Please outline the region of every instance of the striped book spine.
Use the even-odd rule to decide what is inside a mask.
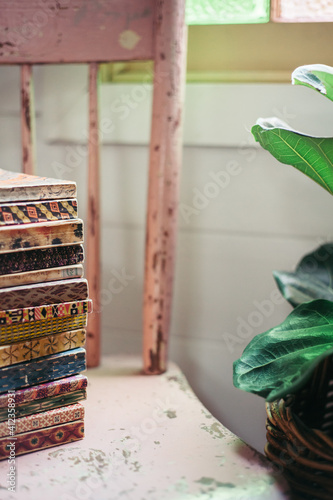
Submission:
[[[23,433],[17,436],[15,441],[10,437],[0,439],[0,461],[10,456],[10,451],[14,452],[14,456],[17,456],[32,452],[75,441],[82,439],[84,436],[84,423],[81,419],[77,421],[58,425],[39,430],[35,430]]]
[[[17,435],[22,433],[66,423],[78,420],[84,420],[84,407],[79,403],[34,414],[19,418],[11,419],[0,423],[0,438]]]
[[[25,387],[41,383],[76,374],[84,371],[86,367],[85,358],[85,349],[81,348],[77,348],[71,350],[22,363],[15,365],[0,368],[0,393]]]
[[[0,275],[0,288],[16,286],[30,284],[47,282],[54,281],[71,278],[76,278],[83,277],[84,272],[83,265],[79,264],[78,265],[61,267],[27,272],[10,274],[6,275]]]

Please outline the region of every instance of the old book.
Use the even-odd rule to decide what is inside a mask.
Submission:
[[[12,417],[5,421],[0,423],[0,438],[11,436],[11,437],[16,436],[22,433],[66,423],[84,419],[84,406],[80,403],[70,405],[46,411],[39,413],[25,416],[20,418]]]
[[[11,325],[15,323],[23,323],[69,316],[75,316],[80,314],[84,314],[92,312],[92,302],[89,298],[88,300],[77,301],[54,304],[44,304],[40,306],[30,307],[0,311],[0,332],[2,327]]]
[[[47,268],[51,268],[63,266],[68,266],[82,263],[84,259],[84,253],[83,246],[80,244],[73,245],[47,248],[40,249],[6,253],[1,255],[0,262],[0,275],[31,271]]]
[[[79,390],[45,398],[43,399],[35,400],[17,405],[15,405],[15,417],[17,418],[38,413],[41,412],[69,405],[75,404],[86,399],[86,388]],[[8,407],[4,408],[0,408],[0,423],[9,419],[8,413],[9,415]]]
[[[85,342],[85,330],[74,330],[32,339],[0,346],[0,367],[13,365],[52,354],[84,346]]]
[[[67,316],[45,320],[32,322],[18,323],[14,323],[11,325],[0,328],[0,345],[9,344],[16,342],[24,341],[32,339],[36,339],[43,336],[55,334],[75,330],[82,329],[87,326],[87,314],[78,314],[80,315]]]
[[[7,203],[0,203],[0,226],[42,222],[51,221],[70,219],[77,219],[77,199],[66,199],[64,200],[41,201],[35,202]]]
[[[84,424],[83,420],[76,420],[76,421],[47,428],[23,433],[15,437],[15,441],[13,437],[1,438],[0,441],[0,461],[10,456],[11,450],[15,457],[21,455],[35,451],[40,450],[81,439],[84,437]]]
[[[85,348],[77,348],[71,350],[47,356],[15,365],[0,368],[0,393],[50,381],[82,372],[86,369]]]
[[[31,200],[47,200],[73,198],[76,197],[76,186],[75,182],[30,175],[21,173],[12,172],[0,169],[0,202],[13,202]]]
[[[25,388],[16,390],[14,394],[15,396],[15,402],[16,406],[31,402],[37,401],[46,398],[50,398],[67,393],[71,393],[83,389],[87,388],[87,377],[83,374],[79,374],[48,382]],[[0,408],[8,408],[8,393],[0,394]]]
[[[46,282],[78,277],[83,277],[84,272],[82,264],[78,264],[73,266],[67,266],[55,268],[47,269],[43,269],[35,271],[31,271],[20,273],[10,274],[4,275],[0,275],[0,288],[6,287],[17,286],[25,284],[29,284]]]
[[[40,284],[25,285],[0,289],[0,300],[1,310],[38,306],[40,305],[58,303],[82,300],[88,299],[88,287],[87,280],[79,278],[77,279],[63,280]]]
[[[79,243],[83,243],[83,222],[77,218],[75,221],[62,221],[27,224],[12,226],[2,226],[0,229],[0,254],[2,253],[26,250],[29,248],[34,249],[41,247],[51,247]]]

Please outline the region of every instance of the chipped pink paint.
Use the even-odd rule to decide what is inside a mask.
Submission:
[[[34,132],[34,116],[33,93],[33,83],[32,66],[28,64],[21,65],[21,132],[22,154],[22,169],[25,174],[36,174],[35,155]]]
[[[154,47],[155,72],[154,79],[153,111],[151,131],[148,204],[146,239],[144,309],[144,371],[148,374],[162,373],[166,370],[174,271],[177,222],[177,211],[182,149],[182,118],[183,98],[185,82],[187,30],[185,24],[185,0],[156,1],[155,11],[154,30],[155,34]]]

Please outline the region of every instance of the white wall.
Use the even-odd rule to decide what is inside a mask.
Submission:
[[[289,120],[290,124],[309,132],[329,133],[333,126],[330,116],[332,104],[308,89],[286,85],[192,85],[187,86],[184,156],[180,202],[179,234],[170,355],[182,368],[200,399],[225,425],[258,449],[262,449],[265,441],[265,413],[263,400],[234,388],[232,384],[232,364],[252,337],[282,321],[291,308],[277,294],[271,271],[275,269],[292,270],[302,255],[332,237],[331,211],[332,201],[326,192],[289,166],[281,165],[254,144],[248,131],[258,116],[278,115]],[[147,181],[150,93],[139,84],[128,86],[118,84],[101,88],[101,108],[103,117],[113,120],[115,128],[110,134],[105,127],[102,151],[102,272],[104,296],[107,303],[103,310],[103,353],[141,353],[141,322],[145,204]],[[38,149],[38,173],[77,180],[80,215],[85,217],[86,157],[76,149],[84,143],[87,110],[86,99],[87,80],[85,66],[39,67],[35,69]],[[1,168],[20,170],[19,125],[17,102],[19,74],[16,68],[0,68],[0,146]],[[108,283],[114,272],[119,272],[124,268],[130,277],[119,295],[110,294]],[[133,95],[138,97],[129,113],[116,111],[116,100],[139,86]],[[222,171],[233,173],[223,187],[212,184],[214,175],[223,176]],[[208,194],[211,198],[202,199],[198,209],[198,192]],[[243,322],[246,339],[239,336],[239,326]]]

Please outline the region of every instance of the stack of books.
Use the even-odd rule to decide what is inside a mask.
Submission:
[[[86,368],[84,343],[87,316],[91,309],[91,302],[88,298],[88,283],[83,277],[83,223],[77,216],[76,185],[72,182],[14,173],[0,170],[0,459],[8,458],[76,440],[82,439],[84,431],[84,408],[80,402],[86,398],[87,378],[80,373]]]

